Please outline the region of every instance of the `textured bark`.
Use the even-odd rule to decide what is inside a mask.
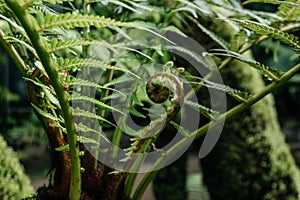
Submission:
[[[299,199],[300,185],[300,179],[299,172],[291,155],[289,148],[284,140],[284,136],[280,129],[272,96],[269,95],[249,109],[247,112],[240,114],[237,118],[227,121],[220,139],[211,153],[205,158],[201,160],[204,176],[204,180],[209,190],[212,199],[241,200],[266,199]],[[227,83],[236,88],[252,93],[256,93],[261,90],[264,86],[262,79],[257,72],[244,64],[237,61],[230,64],[223,72],[223,77]],[[235,100],[229,100],[230,107],[235,104]]]

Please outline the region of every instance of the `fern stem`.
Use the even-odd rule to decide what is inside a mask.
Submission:
[[[25,8],[18,4],[17,1],[11,0],[6,0],[7,4],[16,15],[24,28],[29,37],[32,44],[38,54],[39,58],[43,65],[57,96],[60,106],[62,110],[62,114],[65,121],[65,126],[67,131],[67,135],[69,144],[71,160],[71,179],[70,190],[69,195],[70,199],[75,200],[80,199],[81,191],[81,183],[80,164],[79,151],[77,143],[77,137],[75,127],[73,121],[72,111],[68,101],[67,97],[64,92],[64,89],[59,80],[58,74],[52,66],[49,54],[46,51],[38,33],[36,30],[37,26],[35,21],[32,21],[32,18],[25,12]]]

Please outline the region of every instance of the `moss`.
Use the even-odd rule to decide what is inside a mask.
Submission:
[[[12,149],[13,148],[8,147],[6,142],[0,134],[0,153],[1,151],[0,158],[0,199],[6,200],[14,200],[14,199],[18,200],[29,196],[34,193],[33,187],[31,186],[29,178],[25,175],[23,167],[19,162],[19,160],[16,154]]]
[[[270,95],[250,108],[247,112],[243,113],[237,118],[227,121],[220,139],[211,153],[201,161],[204,174],[204,180],[210,192],[212,199],[224,199],[228,200],[232,199],[239,200],[262,199],[266,200],[273,199],[300,199],[299,193],[300,191],[300,179],[299,172],[292,157],[288,146],[284,140],[284,136],[279,128],[273,97]],[[264,87],[264,83],[258,73],[242,63],[235,61],[223,72],[223,77],[225,81],[234,87],[254,93],[256,93]],[[234,100],[229,100],[230,107],[235,104]]]

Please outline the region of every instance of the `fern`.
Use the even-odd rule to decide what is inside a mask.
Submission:
[[[264,35],[268,35],[275,39],[277,39],[286,44],[292,47],[296,48],[296,50],[300,51],[300,43],[298,37],[295,36],[291,34],[286,33],[275,28],[256,22],[247,20],[231,19],[229,20],[232,21],[242,26],[254,31],[259,34]]]

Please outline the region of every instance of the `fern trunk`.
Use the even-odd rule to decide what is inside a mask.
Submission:
[[[205,158],[201,160],[204,176],[204,180],[209,190],[212,199],[241,200],[266,199],[300,199],[300,178],[299,173],[288,147],[284,140],[284,136],[280,129],[274,104],[273,96],[269,95],[255,105],[249,110],[241,115],[237,118],[227,121],[220,139],[211,153]],[[240,62],[235,61],[230,64],[227,69],[223,71],[223,77],[227,83],[242,90],[248,91],[251,93],[256,93],[264,87],[262,79],[256,71],[251,69]],[[229,104],[234,105],[234,101],[230,99]]]

